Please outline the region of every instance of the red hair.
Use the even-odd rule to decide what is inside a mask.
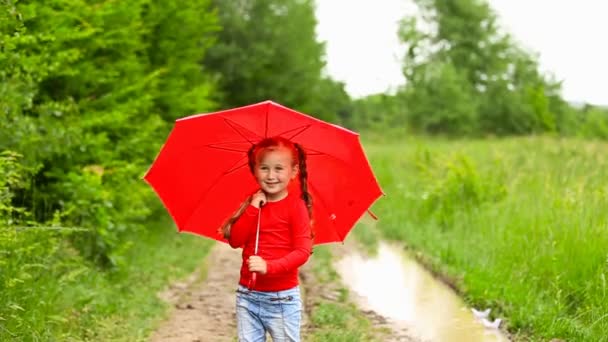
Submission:
[[[292,159],[293,166],[297,165],[299,170],[298,172],[301,194],[301,198],[304,202],[307,208],[310,220],[312,220],[312,213],[313,201],[308,189],[308,173],[306,159],[306,153],[302,146],[283,137],[278,136],[266,138],[251,146],[247,153],[248,159],[248,164],[251,172],[253,175],[257,163],[264,153],[281,148],[285,148],[290,151]],[[220,233],[227,239],[230,235],[230,229],[232,225],[242,214],[251,202],[252,196],[249,196],[235,213],[220,229]]]

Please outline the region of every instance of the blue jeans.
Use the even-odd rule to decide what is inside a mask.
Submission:
[[[287,290],[274,292],[266,292],[252,291],[240,285],[237,290],[236,308],[238,339],[241,342],[253,342],[266,341],[266,331],[271,335],[273,342],[280,342],[289,341],[300,342],[300,328],[302,305],[299,286]]]

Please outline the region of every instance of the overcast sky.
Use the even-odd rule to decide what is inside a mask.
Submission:
[[[538,53],[541,71],[551,73],[563,81],[562,92],[566,100],[608,105],[608,20],[602,20],[608,13],[608,0],[490,0],[490,4],[499,16],[500,24],[518,40],[521,45],[533,52]],[[396,33],[399,19],[414,12],[415,8],[409,0],[317,0],[318,32],[319,40],[326,41],[327,71],[333,78],[345,82],[347,91],[355,97],[386,91],[404,82],[399,59],[405,50],[399,43]]]

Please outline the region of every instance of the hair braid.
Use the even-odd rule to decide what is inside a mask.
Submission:
[[[298,153],[299,169],[299,177],[301,189],[301,198],[305,203],[310,217],[312,221],[313,200],[311,195],[308,190],[308,175],[306,159],[306,154],[303,148],[298,143],[293,143]]]
[[[256,160],[255,155],[256,144],[253,144],[250,148],[247,153],[248,161],[248,165],[252,174],[254,174],[255,168],[255,164]]]

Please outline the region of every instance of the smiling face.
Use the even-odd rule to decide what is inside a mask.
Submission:
[[[286,197],[288,193],[287,189],[289,182],[297,176],[298,170],[297,166],[294,164],[291,152],[286,147],[278,147],[263,151],[256,162],[254,169],[254,175],[258,183],[266,194],[268,201],[277,201]]]

